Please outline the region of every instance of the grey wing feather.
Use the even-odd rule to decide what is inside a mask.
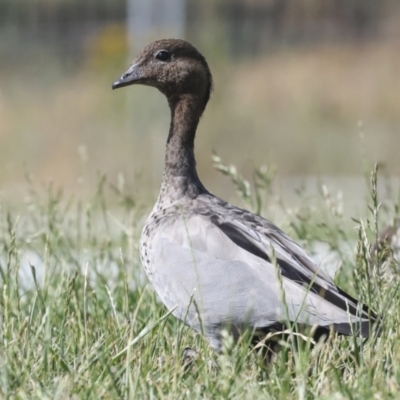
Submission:
[[[260,224],[256,230],[244,225],[242,221],[238,221],[225,216],[221,218],[213,218],[213,223],[217,226],[233,241],[239,246],[245,249],[249,252],[269,261],[273,250],[282,275],[290,280],[306,286],[310,290],[318,294],[326,300],[345,311],[349,311],[353,316],[360,315],[367,319],[370,313],[365,306],[359,306],[357,301],[346,293],[339,289],[328,275],[314,263],[301,247],[294,242],[285,234],[272,224],[258,216],[260,222],[264,222],[268,224],[268,229]],[[254,232],[258,233],[257,239],[255,239]]]

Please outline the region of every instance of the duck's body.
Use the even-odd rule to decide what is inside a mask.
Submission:
[[[197,50],[185,41],[172,39],[155,42],[145,48],[128,71],[114,84],[114,88],[136,83],[157,87],[167,97],[171,110],[171,123],[167,143],[164,173],[160,194],[143,230],[140,248],[142,262],[150,280],[164,304],[176,316],[197,331],[204,331],[212,347],[219,350],[221,344],[220,333],[225,326],[236,336],[246,327],[266,332],[291,322],[315,327],[327,332],[330,328],[342,334],[356,332],[368,338],[371,313],[338,288],[333,282],[307,255],[305,251],[274,225],[262,217],[234,206],[209,193],[198,178],[193,150],[196,128],[209,97],[212,83],[207,63]]]
[[[368,312],[358,310],[365,318],[356,317],[358,303],[339,290],[327,275],[318,269],[306,253],[278,228],[261,217],[231,205],[208,193],[201,193],[195,199],[184,197],[168,205],[156,204],[145,225],[141,240],[141,259],[150,280],[167,309],[174,309],[173,314],[197,331],[204,331],[212,347],[220,349],[220,330],[227,326],[235,336],[247,326],[264,331],[275,329],[287,320],[294,322],[329,329],[330,325],[340,333],[351,334],[350,320],[353,324],[362,323],[362,334],[368,336]],[[271,260],[274,251],[276,262]],[[283,290],[287,306],[284,305]]]

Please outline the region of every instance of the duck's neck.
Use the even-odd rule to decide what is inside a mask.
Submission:
[[[195,135],[199,120],[204,108],[199,102],[198,97],[188,94],[177,97],[172,97],[168,99],[169,104],[171,111],[171,120],[169,134],[166,147],[165,163],[163,179],[163,186],[170,186],[178,197],[188,193],[191,197],[196,194],[192,192],[205,190],[198,177],[196,169],[196,163],[194,153],[194,145]]]

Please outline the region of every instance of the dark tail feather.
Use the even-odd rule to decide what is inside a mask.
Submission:
[[[357,323],[357,322],[353,324],[348,323],[336,324],[333,325],[333,329],[340,334],[347,335],[345,336],[350,336],[354,334],[357,336],[360,336],[364,338],[369,338],[372,332],[373,325],[373,321],[363,321],[359,323]]]

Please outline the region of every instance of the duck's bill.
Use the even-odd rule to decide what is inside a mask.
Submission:
[[[141,79],[138,72],[137,64],[133,64],[123,75],[112,84],[112,89],[115,89],[131,85],[136,83],[140,83]]]

